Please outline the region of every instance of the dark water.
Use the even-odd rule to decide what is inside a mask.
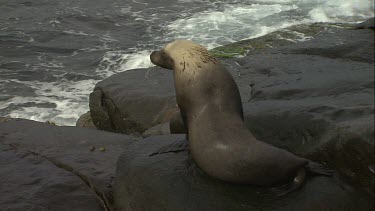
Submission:
[[[247,38],[259,36],[290,25],[320,21],[347,22],[360,21],[374,14],[369,0],[362,0],[354,4],[351,0],[332,1],[305,0],[243,1],[166,0],[160,1],[132,0],[117,1],[113,0],[66,0],[62,1],[52,0],[0,0],[0,116],[18,117],[42,121],[51,120],[60,125],[74,125],[77,118],[88,110],[88,96],[97,82],[115,73],[129,69],[149,66],[148,54],[153,50],[176,38],[189,38],[210,48]]]

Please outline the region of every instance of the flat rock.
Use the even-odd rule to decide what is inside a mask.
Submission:
[[[13,119],[7,119],[7,121],[0,121],[0,177],[2,181],[0,185],[0,210],[113,210],[112,203],[112,188],[116,162],[120,154],[126,146],[134,142],[135,138],[129,136],[90,129],[74,127],[61,127],[29,120]],[[99,147],[105,147],[105,152],[100,151]]]
[[[309,177],[305,185],[299,190],[282,197],[277,197],[271,189],[256,187],[248,185],[236,185],[212,179],[196,166],[187,152],[161,154],[149,157],[149,155],[161,147],[174,141],[182,139],[185,135],[171,135],[167,136],[156,136],[145,139],[128,146],[119,159],[117,166],[114,194],[115,208],[120,211],[129,210],[163,210],[167,211],[182,210],[186,211],[190,210],[221,211],[234,210],[239,211],[266,210],[304,210],[308,211],[325,210],[349,210],[372,210],[375,204],[372,197],[361,191],[356,190],[335,177]]]
[[[57,167],[51,162],[43,158],[34,155],[33,153],[0,143],[0,155],[1,165],[0,176],[3,180],[0,184],[0,202],[1,210],[66,210],[104,210],[101,204],[96,198],[96,196],[88,186],[78,177],[73,173]]]

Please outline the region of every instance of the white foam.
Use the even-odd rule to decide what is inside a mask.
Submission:
[[[256,34],[260,34],[257,22],[258,21],[275,14],[285,11],[298,9],[297,5],[273,4],[275,5],[255,4],[249,5],[228,5],[223,11],[215,11],[211,10],[196,14],[186,19],[180,19],[170,23],[167,27],[169,30],[169,36],[178,39],[190,39],[202,44],[210,49],[222,45],[241,40],[242,39],[254,36]]]
[[[309,12],[308,14],[313,22],[351,22],[353,17],[360,17],[364,19],[374,16],[374,12],[373,8],[374,2],[371,0],[328,0],[324,1],[318,0],[300,0],[302,5],[313,4],[313,8]],[[356,22],[361,20],[357,20]]]
[[[136,51],[133,53],[127,53],[123,51],[109,51],[105,54],[100,62],[99,67],[97,70],[98,74],[103,76],[104,77],[108,77],[113,74],[123,71],[131,69],[142,68],[146,68],[151,66],[152,65],[149,58],[152,51],[148,50],[138,50],[140,51]]]
[[[73,35],[84,36],[88,36],[90,35],[81,31],[67,30],[66,30],[62,32],[64,32],[64,33]]]
[[[306,36],[305,34],[295,31],[290,31],[288,32],[292,33],[298,37],[297,39],[293,39],[300,42],[302,42],[313,39],[315,38],[311,36]]]
[[[150,58],[151,51],[149,50],[142,50],[144,51],[140,51],[135,54],[123,54],[123,57],[124,61],[121,67],[122,70],[126,70],[138,68],[145,68],[150,67],[151,63]]]
[[[142,2],[135,0],[131,1],[134,3],[146,5],[147,7],[148,3],[146,2]]]
[[[58,82],[46,83],[48,82],[30,81],[21,81],[12,79],[14,80],[8,80],[18,83],[22,83],[35,90],[37,97],[26,97],[16,96],[6,101],[0,108],[3,109],[13,104],[16,105],[28,103],[33,103],[40,104],[47,103],[56,106],[53,108],[45,108],[38,106],[31,106],[21,107],[10,112],[9,116],[13,118],[24,118],[43,122],[48,121],[52,121],[59,125],[69,125],[73,126],[78,118],[89,109],[88,106],[88,101],[89,95],[98,81],[96,80],[84,80],[75,82],[64,80]]]
[[[295,25],[303,23],[305,23],[309,22],[309,20],[303,19],[304,20],[297,21],[293,21],[281,23],[276,23],[275,25],[267,26],[259,26],[259,30],[251,36],[249,37],[244,38],[246,39],[251,39],[266,35],[267,34],[271,33],[280,29],[282,29]]]

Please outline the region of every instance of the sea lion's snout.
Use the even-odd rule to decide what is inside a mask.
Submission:
[[[158,62],[157,56],[158,58],[158,51],[153,51],[150,55],[150,59],[153,64],[158,65],[157,60]]]
[[[153,51],[150,55],[150,59],[152,63],[163,68],[169,69],[173,69],[173,60],[168,56],[167,55],[164,51],[165,50],[161,50],[159,51]]]

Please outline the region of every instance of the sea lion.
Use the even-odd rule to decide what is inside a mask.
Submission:
[[[188,40],[177,40],[165,46],[162,50],[153,52],[150,56],[151,62],[156,65],[164,68],[173,70],[177,102],[181,111],[181,115],[188,132],[188,139],[190,151],[193,159],[200,168],[212,177],[229,182],[262,186],[270,186],[287,183],[289,181],[293,181],[292,185],[281,195],[301,187],[305,179],[305,169],[311,169],[308,160],[294,155],[286,150],[280,149],[256,139],[252,133],[245,127],[244,123],[242,103],[239,90],[232,76],[219,61],[210,54],[206,48]],[[162,153],[168,151],[179,151],[185,146],[179,142],[166,147],[156,153]],[[329,175],[323,168],[318,167],[318,173]]]

